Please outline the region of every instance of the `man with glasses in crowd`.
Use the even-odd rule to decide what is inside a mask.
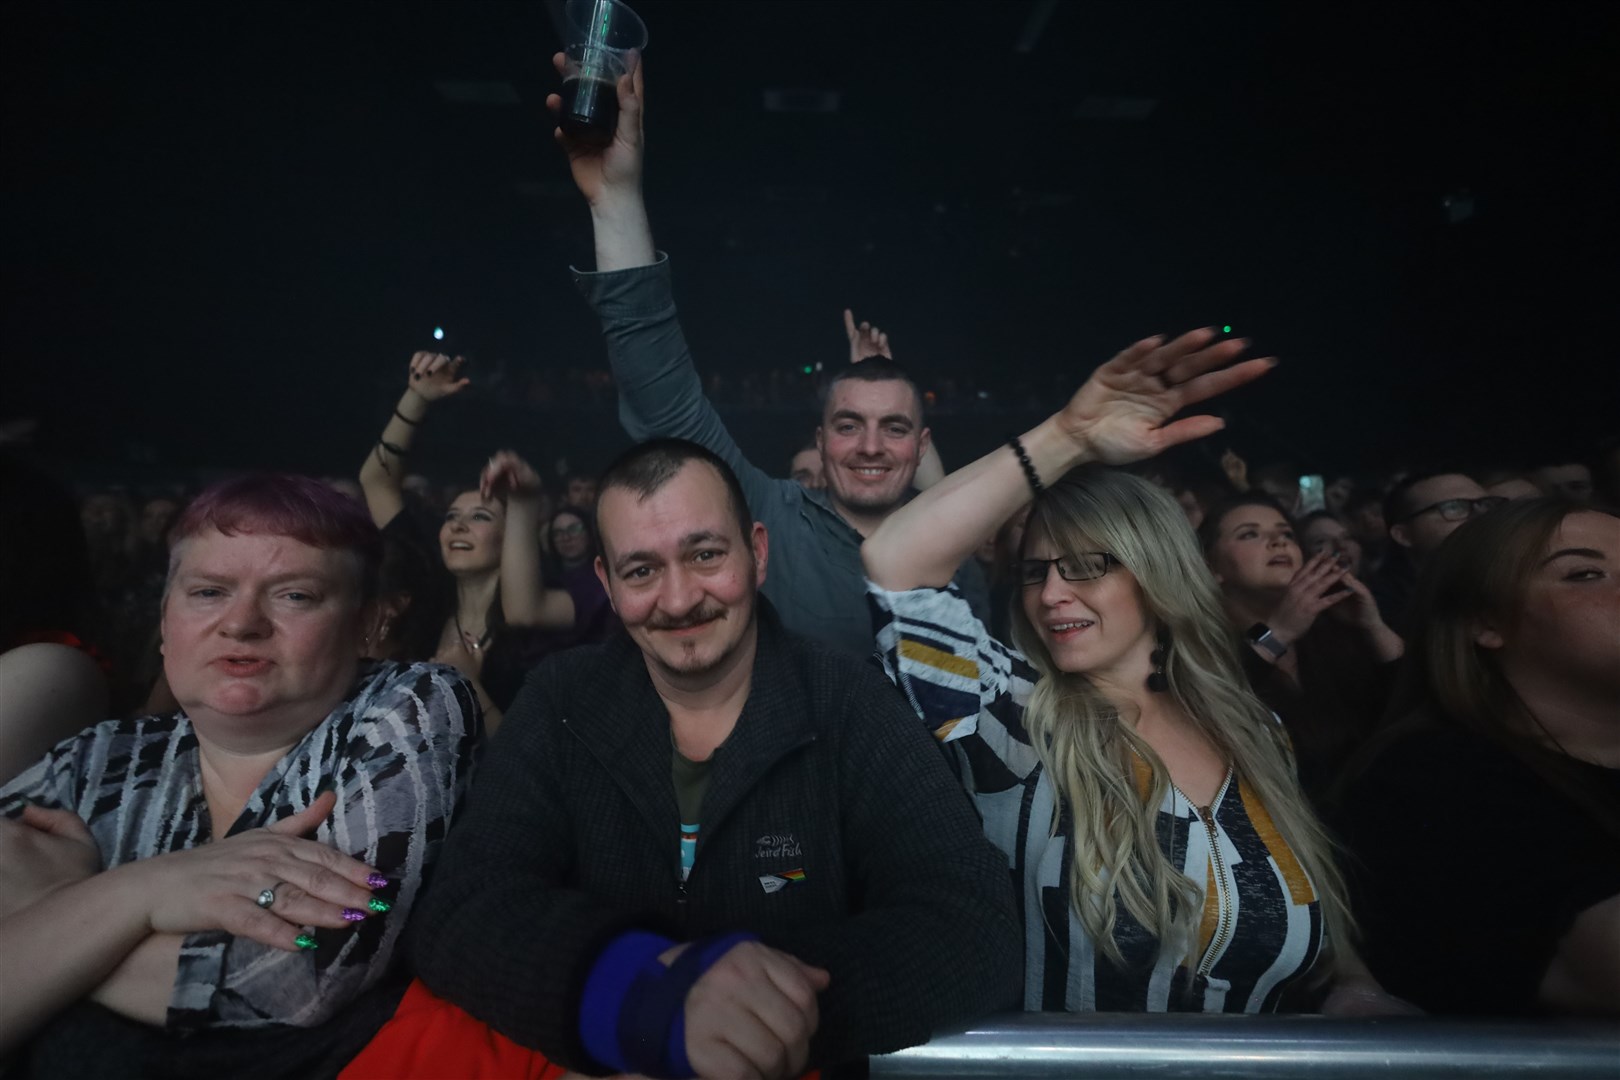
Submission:
[[[1507,501],[1503,497],[1489,495],[1478,482],[1459,472],[1417,472],[1399,482],[1385,498],[1384,513],[1390,545],[1377,575],[1368,583],[1385,623],[1402,633],[1419,569],[1453,531],[1474,515]]]

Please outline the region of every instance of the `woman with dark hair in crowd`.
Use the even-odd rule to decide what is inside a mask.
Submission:
[[[72,494],[38,469],[8,452],[0,452],[0,688],[0,783],[4,783],[60,740],[106,717],[109,693],[104,665],[92,641],[95,606],[87,543]]]
[[[175,529],[170,579],[161,610],[165,670],[178,712],[101,723],[60,744],[0,790],[0,953],[6,956],[6,993],[0,996],[0,1055],[37,1036],[23,1056],[32,1075],[311,1075],[335,1071],[380,1024],[399,995],[392,958],[463,787],[479,723],[475,699],[462,677],[440,666],[361,662],[360,644],[375,586],[379,536],[361,507],[311,478],[251,475],[215,486],[190,504]]]
[[[1363,744],[1385,713],[1403,643],[1383,622],[1371,594],[1353,572],[1344,555],[1328,550],[1307,557],[1286,514],[1275,501],[1261,493],[1235,496],[1212,510],[1200,531],[1201,546],[1222,593],[1231,628],[1245,639],[1240,656],[1251,687],[1288,729],[1304,789],[1320,803],[1348,756]]]
[[[1473,1014],[1620,1013],[1620,519],[1569,499],[1516,500],[1468,522],[1448,537],[1424,571],[1397,702],[1401,721],[1377,740],[1353,775],[1338,815],[1353,855],[1351,879],[1372,969],[1394,990],[1432,1012]]]
[[[1367,568],[1363,548],[1341,517],[1335,512],[1320,510],[1304,515],[1297,523],[1298,540],[1305,557],[1312,557],[1326,553],[1336,558],[1341,566],[1358,580],[1366,576]]]
[[[1266,707],[1248,691],[1217,592],[1184,512],[1168,493],[1135,475],[1082,462],[1130,463],[1220,428],[1210,416],[1169,422],[1175,411],[1263,374],[1269,360],[1226,366],[1244,345],[1200,330],[1171,342],[1141,341],[1098,370],[1063,411],[1010,445],[949,476],[893,513],[863,545],[885,666],[917,711],[947,745],[991,839],[1008,855],[1026,924],[1026,1010],[1270,1012],[1309,977],[1331,987],[1322,1008],[1331,1012],[1398,1010],[1356,960],[1350,945],[1350,919],[1328,839],[1296,781],[1283,732]],[[1035,496],[1019,563],[1020,596],[1012,608],[1014,646],[992,638],[950,582],[954,569],[985,533],[1030,499]]]
[[[605,590],[595,572],[595,559],[599,552],[592,512],[563,507],[553,515],[545,529],[558,569],[554,582],[571,600],[574,618],[572,626],[552,632],[557,647],[603,641],[618,623]]]
[[[546,588],[542,581],[539,527],[540,482],[533,469],[509,451],[492,456],[476,487],[458,494],[444,515],[436,539],[430,537],[419,518],[407,510],[403,490],[407,453],[432,403],[460,392],[471,382],[460,374],[464,359],[419,351],[410,359],[408,384],[379,440],[368,455],[358,475],[368,509],[389,542],[412,546],[433,560],[411,559],[411,565],[433,567],[433,577],[402,583],[398,595],[455,596],[430,654],[431,658],[455,666],[472,680],[485,712],[486,727],[493,732],[511,699],[507,692],[491,695],[483,674],[492,654],[503,650],[501,639],[508,625],[562,629],[574,626],[574,602],[567,591]],[[501,680],[512,696],[518,684]]]

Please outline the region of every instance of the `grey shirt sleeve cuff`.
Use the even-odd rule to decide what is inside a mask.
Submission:
[[[668,254],[659,250],[654,264],[607,272],[584,271],[576,267],[570,267],[575,285],[602,319],[640,318],[657,315],[668,310],[673,303]]]

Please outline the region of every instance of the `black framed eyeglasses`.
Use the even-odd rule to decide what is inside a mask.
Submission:
[[[1485,512],[1508,501],[1504,496],[1486,496],[1478,498],[1460,498],[1444,500],[1410,513],[1399,521],[1404,522],[1427,513],[1437,512],[1444,521],[1457,521],[1464,520],[1476,514]]]
[[[1112,566],[1118,565],[1118,560],[1108,552],[1086,552],[1052,559],[1022,559],[1018,564],[1020,584],[1025,587],[1043,584],[1048,578],[1049,568],[1055,566],[1062,580],[1073,582],[1093,580],[1104,576]]]

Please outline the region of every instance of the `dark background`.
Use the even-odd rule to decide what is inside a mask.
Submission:
[[[1144,334],[1227,322],[1285,365],[1226,404],[1230,443],[1258,462],[1284,457],[1328,471],[1450,457],[1490,465],[1585,448],[1615,428],[1616,112],[1614,5],[1571,4],[843,3],[641,1],[648,27],[648,196],[659,245],[672,253],[684,324],[703,372],[800,381],[803,364],[843,362],[842,307],[881,324],[925,383],[1006,413],[935,418],[947,464],[958,464],[1059,402],[1095,364]],[[597,465],[619,438],[611,405],[536,408],[516,392],[530,372],[603,367],[601,339],[566,270],[590,262],[589,225],[545,116],[556,8],[545,3],[11,4],[2,7],[4,106],[0,281],[5,333],[3,418],[38,417],[37,445],[87,477],[256,465],[351,473],[382,425],[414,348],[431,347],[434,325],[474,358],[474,389],[438,413],[419,464],[465,476],[497,445]],[[814,424],[807,408],[727,413],[745,446],[777,469]],[[766,108],[770,90],[786,90],[791,112]]]

